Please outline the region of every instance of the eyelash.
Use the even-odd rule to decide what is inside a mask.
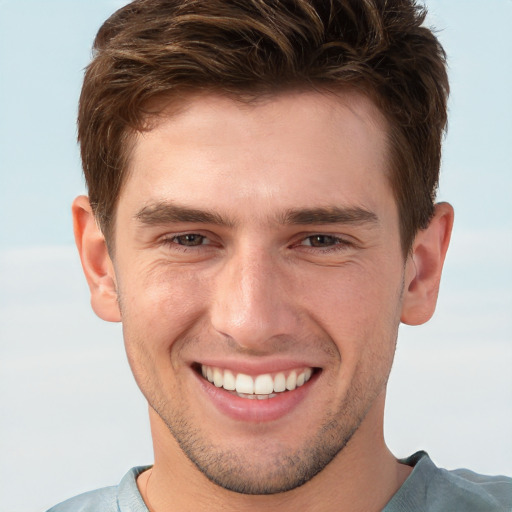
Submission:
[[[201,242],[204,242],[204,240],[210,240],[207,236],[192,232],[187,232],[189,233],[175,234],[171,236],[167,236],[161,239],[162,244],[170,247],[174,250],[186,251],[195,250],[198,248],[212,245],[211,241],[208,243],[200,243],[196,245],[186,245],[182,243],[178,243],[176,239],[187,237],[197,237],[201,238]]]
[[[354,243],[344,238],[338,236],[322,233],[316,233],[301,238],[298,242],[291,245],[291,247],[300,247],[309,252],[310,251],[325,253],[338,252],[354,246]],[[188,233],[176,234],[162,238],[162,244],[170,246],[176,250],[186,251],[193,250],[214,244],[206,235],[203,235],[198,233],[190,232]],[[201,243],[194,245],[186,245],[182,243],[178,243],[177,239],[186,237],[197,237],[201,238]],[[312,240],[315,238],[329,238],[332,243],[331,245],[323,246],[314,246]],[[304,242],[309,240],[309,244],[305,244]],[[206,240],[210,241],[207,243],[202,243]]]
[[[310,244],[298,244],[302,247],[307,247],[312,249],[310,250],[322,250],[323,253],[335,252],[346,249],[348,247],[353,246],[353,243],[345,239],[338,236],[321,233],[317,233],[306,237],[301,239],[302,242],[309,240]],[[331,244],[326,246],[316,246],[311,243],[314,238],[319,238],[330,239]]]

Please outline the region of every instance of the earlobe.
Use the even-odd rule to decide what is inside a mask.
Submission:
[[[436,306],[442,270],[449,244],[454,217],[453,207],[447,203],[440,203],[436,205],[435,213],[428,227],[418,232],[415,239],[406,264],[406,272],[401,320],[404,324],[417,325],[427,322],[432,316]]]
[[[108,252],[105,239],[96,222],[89,200],[86,196],[79,196],[73,201],[72,210],[75,240],[80,256],[84,273],[88,283],[91,295],[91,304],[95,313],[104,320],[114,322],[120,321],[121,317],[118,303],[115,276],[113,264]]]

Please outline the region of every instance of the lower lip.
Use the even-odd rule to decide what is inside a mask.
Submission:
[[[298,407],[301,402],[305,399],[316,379],[317,375],[314,374],[308,382],[292,391],[283,392],[272,398],[264,399],[254,399],[242,398],[227,391],[222,388],[218,388],[194,372],[203,391],[206,393],[213,404],[220,412],[236,420],[255,423],[274,421],[290,413]]]

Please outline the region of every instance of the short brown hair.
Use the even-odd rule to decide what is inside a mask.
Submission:
[[[400,214],[402,245],[405,253],[409,249],[417,231],[427,226],[433,214],[441,156],[441,141],[446,124],[446,103],[449,90],[444,50],[431,30],[423,26],[426,10],[413,0],[135,0],[112,15],[99,30],[94,43],[94,57],[86,72],[79,105],[78,131],[83,167],[93,210],[108,241],[112,234],[116,204],[125,178],[131,135],[144,129],[147,103],[159,97],[177,98],[190,93],[209,91],[225,94],[238,98],[271,94],[295,88],[329,90],[351,87],[361,90],[374,100],[389,123],[390,178]]]

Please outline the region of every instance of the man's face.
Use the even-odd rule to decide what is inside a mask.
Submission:
[[[181,113],[163,118],[151,131],[138,135],[117,209],[114,264],[128,358],[139,386],[180,447],[204,474],[221,486],[239,492],[264,494],[283,491],[301,485],[325,467],[352,437],[363,436],[365,422],[381,420],[386,383],[392,362],[402,304],[405,265],[401,250],[397,209],[388,180],[384,122],[370,101],[356,94],[329,96],[314,92],[276,96],[268,101],[245,105],[225,98],[210,96],[195,97]]]

